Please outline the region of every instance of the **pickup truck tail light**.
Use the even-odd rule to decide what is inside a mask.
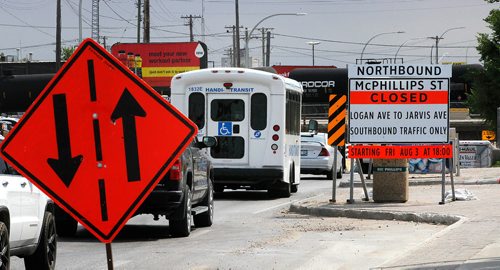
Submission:
[[[181,181],[182,179],[182,163],[180,159],[177,159],[172,166],[169,172],[170,178],[170,180],[177,181]]]
[[[330,154],[326,148],[322,148],[321,153],[320,151],[319,156],[330,156]]]

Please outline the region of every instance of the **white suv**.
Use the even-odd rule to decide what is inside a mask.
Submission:
[[[17,256],[24,259],[26,269],[55,269],[57,245],[57,239],[54,215],[54,204],[48,197],[26,179],[20,175],[11,167],[4,160],[0,159],[0,269],[9,269],[10,263],[10,256]]]

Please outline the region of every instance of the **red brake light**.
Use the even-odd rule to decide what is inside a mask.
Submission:
[[[223,85],[226,89],[230,89],[233,85],[232,83],[224,83]]]
[[[320,151],[319,156],[330,156],[330,154],[326,148],[322,148],[321,153]]]
[[[182,164],[180,159],[177,159],[174,163],[170,169],[169,173],[170,177],[170,180],[177,181],[183,180],[182,179]]]
[[[278,125],[274,125],[273,128],[273,130],[277,132],[278,131],[280,130],[280,126]]]
[[[279,140],[279,136],[276,134],[275,133],[272,137],[272,138],[274,141],[278,141]]]

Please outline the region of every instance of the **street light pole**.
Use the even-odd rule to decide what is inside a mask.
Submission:
[[[415,38],[409,39],[402,43],[399,47],[395,54],[394,59],[394,63],[396,62],[397,56],[400,50],[404,45],[410,41],[417,40],[427,39],[424,37],[420,37],[422,38]]]
[[[263,18],[253,27],[249,33],[245,38],[245,67],[249,67],[249,51],[248,53],[249,46],[248,48],[249,41],[253,32],[257,27],[261,23],[265,20],[266,20],[272,17],[279,16],[291,16],[289,15],[298,16],[302,16],[308,14],[306,13],[276,13],[278,14],[273,14]]]
[[[315,66],[315,45],[317,45],[321,43],[317,41],[311,41],[306,43],[312,46],[312,66]]]
[[[439,58],[438,48],[439,40],[443,39],[443,36],[448,32],[454,30],[460,29],[464,29],[466,27],[453,27],[455,28],[450,28],[444,31],[441,35],[442,36],[428,37],[431,39],[435,39],[435,45],[436,49],[435,58],[435,64],[438,64],[438,56]]]
[[[403,31],[398,31],[396,32],[386,32],[377,34],[370,38],[365,44],[361,53],[361,64],[363,61],[363,55],[365,50],[367,46],[370,42],[371,41],[375,38],[382,35],[393,34],[397,34],[406,33]]]

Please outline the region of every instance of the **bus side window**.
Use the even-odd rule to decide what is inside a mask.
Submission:
[[[251,100],[251,128],[254,130],[263,130],[266,128],[267,124],[267,97],[265,94],[261,93],[257,93],[252,95]]]
[[[205,96],[201,93],[193,93],[191,94],[190,94],[188,103],[189,105],[189,109],[188,116],[190,120],[191,120],[197,125],[198,129],[200,129],[204,128],[205,124]]]

